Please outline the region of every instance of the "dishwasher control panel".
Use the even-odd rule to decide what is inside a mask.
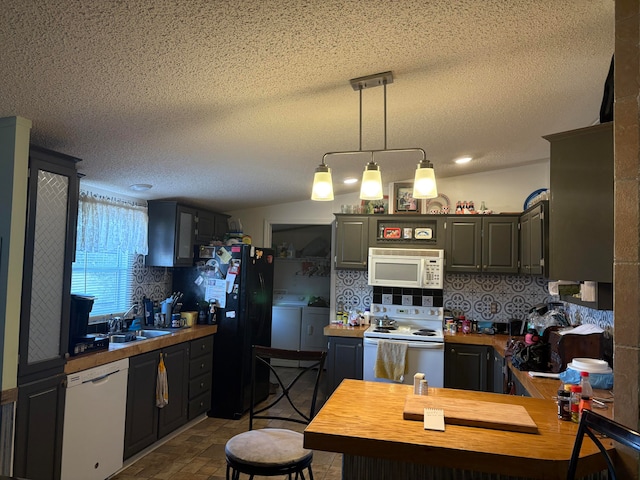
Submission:
[[[125,358],[105,365],[99,366],[86,370],[72,374],[67,375],[67,388],[69,388],[84,383],[101,379],[119,371],[128,369],[129,365],[129,359]]]

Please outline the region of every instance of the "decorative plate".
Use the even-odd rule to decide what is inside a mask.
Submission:
[[[549,189],[545,188],[541,188],[534,191],[525,199],[523,207],[523,210],[526,210],[533,205],[532,201],[540,194],[547,191]]]
[[[427,199],[426,201],[425,214],[446,214],[450,213],[450,200],[446,195],[441,193],[436,197],[432,199]]]

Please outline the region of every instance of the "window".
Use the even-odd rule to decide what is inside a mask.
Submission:
[[[146,255],[148,250],[147,239],[148,218],[146,202],[82,189],[79,198],[76,260],[72,265],[72,293],[95,296],[91,317],[123,313],[132,305],[134,265],[138,254]]]
[[[96,297],[91,312],[91,317],[121,313],[126,311],[132,303],[132,286],[133,266],[136,255],[119,252],[107,253],[97,253],[81,251],[76,251],[76,260],[72,265],[72,279],[71,292],[88,295]]]

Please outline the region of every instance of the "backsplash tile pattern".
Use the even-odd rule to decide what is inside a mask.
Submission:
[[[558,301],[558,297],[549,294],[547,280],[541,276],[514,275],[462,274],[446,274],[444,282],[444,307],[453,310],[455,314],[463,313],[471,319],[505,323],[511,319],[526,319],[531,308],[537,304]],[[345,306],[362,310],[368,308],[372,302],[373,288],[368,285],[367,272],[358,270],[336,270],[336,302],[343,302]],[[605,329],[614,327],[613,311],[602,311],[567,303],[564,308],[572,323],[593,323]],[[491,313],[491,305],[495,301],[497,313]]]

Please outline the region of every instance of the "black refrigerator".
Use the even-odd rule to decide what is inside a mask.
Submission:
[[[219,328],[214,338],[214,354],[211,409],[207,415],[214,417],[238,419],[249,409],[251,389],[251,345],[270,346],[272,317],[274,250],[242,244],[216,247],[211,259],[201,259],[195,267],[173,269],[173,290],[183,292],[183,310],[198,310],[198,302],[213,301],[217,304],[215,320]],[[269,368],[263,365],[257,369],[256,395],[259,401],[266,399],[269,393]]]

